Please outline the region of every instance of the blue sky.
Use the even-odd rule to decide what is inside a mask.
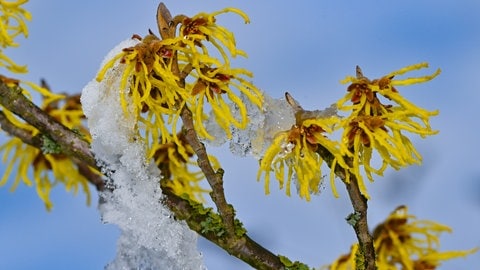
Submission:
[[[164,1],[173,14],[181,13],[192,15],[200,11],[213,11],[229,6],[241,8],[251,17],[251,23],[247,26],[235,15],[218,16],[218,22],[231,28],[236,34],[238,46],[249,54],[249,58],[235,63],[255,72],[254,83],[272,96],[279,97],[287,90],[307,109],[321,109],[340,99],[345,87],[338,82],[347,75],[353,75],[355,66],[360,64],[365,75],[374,78],[407,65],[425,61],[430,63],[430,69],[415,74],[428,74],[441,67],[443,73],[430,83],[398,89],[408,98],[425,108],[441,110],[431,123],[441,133],[427,139],[412,138],[424,158],[424,164],[396,172],[391,170],[368,186],[372,199],[369,205],[369,218],[371,227],[382,221],[397,205],[408,204],[411,213],[422,219],[430,219],[452,226],[454,233],[442,237],[442,250],[480,247],[480,169],[478,165],[480,92],[478,88],[480,53],[480,3],[475,0],[451,1],[299,1],[289,5],[270,0],[257,3],[245,1]],[[35,81],[45,77],[55,91],[79,92],[94,76],[104,55],[115,45],[135,33],[145,35],[149,27],[156,32],[155,16],[157,1],[74,1],[44,0],[26,4],[33,16],[28,40],[20,40],[21,47],[6,51],[16,62],[28,64],[30,73],[22,78]],[[59,187],[51,194],[55,209],[48,214],[32,188],[21,187],[11,194],[8,185],[0,189],[0,269],[100,269],[114,257],[118,232],[114,226],[101,224],[95,204],[86,208],[84,195],[73,196]],[[218,155],[226,172],[225,185],[227,197],[236,207],[238,215],[252,236],[271,250],[317,267],[330,262],[340,254],[348,251],[355,238],[353,231],[343,219],[352,211],[346,194],[342,191],[339,199],[333,198],[328,185],[320,196],[307,203],[295,197],[288,198],[272,184],[270,196],[264,196],[262,183],[255,182],[257,163],[254,159],[231,156],[225,148],[212,148],[211,152]],[[209,269],[251,269],[222,251],[200,240],[200,246]],[[480,253],[464,259],[458,259],[445,264],[442,269],[469,269],[480,264]]]

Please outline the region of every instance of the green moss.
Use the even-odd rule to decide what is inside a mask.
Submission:
[[[298,261],[293,262],[285,256],[279,255],[278,256],[279,258],[282,263],[285,267],[286,270],[310,270],[311,268],[307,265]]]
[[[192,200],[186,194],[181,196],[184,199],[188,201],[190,205],[194,210],[192,215],[192,219],[198,217],[204,220],[200,222],[200,232],[205,234],[211,233],[218,237],[225,236],[226,230],[221,218],[218,214],[214,212],[213,208],[209,207],[204,207],[203,204],[196,202]],[[241,237],[246,234],[247,231],[239,220],[235,218],[234,222],[235,230],[235,234],[237,237]]]
[[[355,254],[355,260],[356,270],[364,270],[365,268],[365,264],[364,253],[362,249],[363,248],[358,248],[356,253]]]
[[[221,237],[225,234],[225,230],[223,225],[222,222],[218,216],[214,215],[209,215],[205,220],[200,223],[201,227],[202,227],[201,232],[202,233],[212,233],[216,235],[217,237]]]
[[[70,130],[81,138],[84,139],[86,138],[85,134],[82,133],[80,129],[76,128],[73,128]]]
[[[44,155],[45,154],[58,154],[62,152],[61,146],[54,141],[48,136],[46,135],[42,135],[42,145],[41,149]]]
[[[348,224],[352,225],[350,226],[355,226],[360,219],[361,217],[361,213],[356,211],[353,213],[351,213],[345,218]]]

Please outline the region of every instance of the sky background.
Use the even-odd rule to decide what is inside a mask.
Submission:
[[[193,15],[200,11],[210,12],[229,6],[240,8],[250,15],[251,23],[247,25],[236,15],[217,16],[218,23],[229,27],[236,35],[238,47],[246,51],[250,58],[235,63],[254,72],[256,85],[274,97],[281,97],[287,90],[307,109],[323,109],[344,95],[345,87],[338,82],[347,75],[354,75],[355,65],[360,65],[367,77],[376,78],[407,65],[427,61],[431,68],[410,75],[426,75],[441,67],[443,73],[432,82],[398,89],[416,104],[431,110],[439,109],[441,114],[432,120],[432,127],[441,131],[429,139],[411,138],[424,158],[423,166],[414,166],[397,172],[390,170],[367,187],[372,198],[369,204],[369,223],[372,228],[399,205],[408,204],[410,212],[419,218],[432,220],[451,226],[454,233],[441,236],[442,250],[467,249],[480,246],[480,168],[478,164],[480,92],[478,88],[480,53],[480,2],[475,0],[447,1],[297,1],[293,4],[281,4],[277,1],[164,1],[172,14]],[[132,1],[107,0],[99,1],[76,1],[44,0],[26,4],[33,17],[28,40],[20,39],[21,47],[6,51],[17,63],[28,64],[30,73],[20,78],[37,82],[44,77],[54,91],[77,93],[94,77],[104,56],[114,45],[136,33],[144,36],[149,28],[156,32],[155,14],[158,2],[142,0]],[[114,258],[119,233],[115,226],[102,224],[95,203],[87,208],[83,194],[74,196],[58,186],[52,193],[53,210],[48,214],[33,188],[21,186],[13,193],[9,192],[10,182],[0,190],[0,269],[20,270],[27,269],[101,269]],[[264,196],[263,183],[256,182],[257,160],[232,156],[224,146],[209,150],[220,159],[225,170],[225,188],[227,198],[235,207],[250,236],[272,251],[317,267],[331,262],[339,255],[348,251],[355,238],[354,232],[344,219],[352,210],[346,193],[342,191],[338,200],[334,198],[328,186],[308,203],[293,196],[289,198],[272,183],[270,196]],[[247,265],[200,238],[199,245],[209,269],[252,269]],[[480,253],[445,263],[441,269],[472,269],[480,266]],[[0,175],[6,169],[0,164]],[[341,192],[343,186],[338,182],[337,187]]]

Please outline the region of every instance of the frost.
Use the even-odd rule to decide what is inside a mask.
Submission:
[[[278,99],[273,98],[263,92],[264,98],[263,108],[260,109],[249,101],[245,96],[241,96],[242,100],[247,107],[247,113],[249,121],[246,129],[231,128],[233,136],[229,146],[232,153],[241,156],[252,155],[259,160],[265,151],[270,145],[279,132],[290,130],[295,123],[295,109],[284,98]],[[303,119],[316,118],[323,118],[327,117],[338,116],[336,104],[332,104],[331,106],[323,110],[313,110],[315,111],[301,110],[301,116]],[[291,152],[291,146],[284,145],[285,155]],[[240,114],[239,109],[233,105],[234,114]]]
[[[227,135],[224,129],[220,127],[215,119],[215,115],[212,109],[209,113],[208,117],[204,124],[208,134],[210,134],[215,139],[211,140],[205,139],[205,140],[209,145],[216,146],[220,146],[226,143],[227,141]]]
[[[282,152],[279,152],[275,158],[275,159],[273,162],[278,159],[282,159],[286,157],[286,156],[292,152],[295,147],[295,144],[291,142],[283,142],[281,145]]]
[[[118,242],[116,258],[105,269],[205,269],[201,255],[197,250],[197,235],[189,229],[185,223],[174,220],[169,209],[161,203],[162,195],[159,183],[160,172],[152,162],[145,159],[145,146],[134,129],[135,125],[133,119],[127,119],[120,105],[118,91],[126,91],[119,88],[122,71],[122,65],[116,65],[106,73],[105,77],[100,83],[93,79],[83,90],[81,100],[92,136],[92,149],[99,163],[108,177],[114,191],[105,191],[101,196],[102,202],[99,208],[104,222],[118,225],[122,232]],[[108,54],[104,63],[120,52],[122,48],[134,45],[136,41],[128,40],[121,43]]]
[[[263,109],[260,109],[249,101],[246,97],[242,96],[243,101],[247,107],[249,123],[246,129],[233,129],[233,138],[230,142],[230,148],[231,152],[237,155],[244,156],[248,154],[253,156],[258,159],[263,155],[263,153],[273,140],[276,134],[282,131],[289,130],[295,123],[295,113],[292,107],[287,103],[285,99],[276,99],[269,96],[265,93],[263,93],[264,97]],[[234,110],[238,110],[238,108],[234,108]]]
[[[326,118],[336,116],[336,117],[340,117],[338,114],[338,109],[336,103],[333,103],[328,107],[322,110],[307,111],[303,111],[301,114],[301,115],[303,119],[318,118]]]

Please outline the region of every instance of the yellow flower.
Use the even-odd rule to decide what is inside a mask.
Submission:
[[[189,104],[195,115],[195,126],[199,136],[210,139],[215,139],[206,131],[203,121],[206,117],[203,113],[205,109],[205,102],[208,102],[218,125],[225,131],[228,139],[232,139],[232,134],[230,128],[232,125],[240,129],[245,129],[247,125],[248,121],[246,105],[234,91],[233,88],[237,88],[241,94],[245,95],[250,101],[259,108],[262,108],[263,97],[260,91],[251,83],[245,80],[242,76],[252,76],[250,72],[244,69],[235,69],[213,68],[206,67],[201,69],[197,75],[198,79],[193,85],[188,85],[191,89],[191,97],[189,100]],[[226,98],[239,109],[240,115],[234,115],[232,112],[232,105],[226,102]]]
[[[254,105],[261,106],[263,99],[259,90],[251,83],[246,80],[243,76],[252,77],[251,73],[244,69],[231,69],[227,52],[233,57],[246,54],[236,48],[234,36],[231,32],[215,23],[215,16],[222,13],[233,12],[239,14],[248,22],[248,17],[242,12],[233,8],[228,8],[223,10],[209,14],[201,13],[191,18],[186,16],[178,16],[180,25],[178,36],[166,38],[161,40],[152,33],[143,38],[137,35],[132,36],[140,42],[134,46],[124,49],[104,65],[97,76],[98,81],[103,80],[107,71],[119,62],[125,65],[121,79],[119,95],[122,108],[126,114],[131,113],[135,116],[136,121],[141,123],[146,132],[146,144],[150,148],[148,157],[152,157],[155,148],[160,144],[164,144],[174,141],[176,145],[181,145],[176,135],[178,131],[177,126],[181,111],[187,106],[193,114],[194,125],[199,137],[214,139],[207,131],[203,123],[207,118],[206,109],[211,109],[218,125],[224,129],[230,139],[231,135],[230,127],[245,128],[248,122],[246,107],[238,94],[242,94],[249,98]],[[222,55],[222,61],[210,54],[207,42]],[[236,116],[232,114],[232,106],[239,107],[240,115]],[[232,89],[239,89],[237,93]]]
[[[21,6],[28,2],[28,0],[6,1],[0,0],[0,67],[4,67],[8,70],[15,73],[27,73],[27,67],[18,65],[11,59],[3,53],[3,48],[13,47],[17,47],[20,45],[15,42],[15,38],[20,35],[27,37],[28,35],[28,29],[25,21],[31,20],[31,14]],[[54,94],[44,88],[33,83],[19,80],[0,75],[0,81],[9,87],[14,88],[18,88],[20,84],[26,85],[35,91],[43,95],[47,102],[56,100],[63,97],[63,95]],[[30,98],[30,93],[23,88],[22,89],[22,93]]]
[[[200,13],[191,18],[185,16],[180,27],[181,44],[178,46],[179,60],[186,66],[190,65],[193,70],[192,76],[197,79],[192,83],[187,84],[190,93],[189,106],[195,114],[195,125],[199,136],[210,139],[215,139],[206,131],[203,121],[207,118],[204,113],[206,101],[210,105],[216,122],[226,133],[228,139],[232,138],[230,127],[232,125],[240,129],[245,129],[248,121],[246,106],[234,90],[234,87],[254,104],[260,108],[262,107],[263,99],[261,92],[243,77],[252,77],[252,73],[245,69],[230,67],[230,57],[242,56],[246,57],[245,53],[237,48],[233,33],[216,23],[215,15],[231,12],[240,15],[248,24],[249,18],[244,12],[234,8],[227,8],[210,14]],[[212,44],[222,57],[222,60],[218,59],[210,54],[208,48],[207,43]],[[226,102],[225,96],[239,109],[240,115],[236,117],[232,113],[231,105]]]
[[[118,61],[125,66],[120,84],[120,101],[125,114],[133,113],[137,121],[142,122],[145,126],[146,131],[147,145],[151,145],[151,149],[155,148],[158,143],[165,143],[171,141],[168,124],[170,121],[175,127],[181,109],[184,104],[187,97],[187,93],[185,89],[178,86],[178,78],[171,70],[173,55],[172,49],[169,48],[169,43],[160,40],[151,33],[143,39],[136,34],[132,37],[141,40],[137,45],[127,48],[106,63],[97,76],[98,81],[103,80],[106,72]],[[129,112],[129,100],[133,105],[133,112]],[[160,142],[157,141],[160,137],[164,139]],[[153,152],[150,151],[150,158]]]
[[[469,255],[478,251],[478,248],[468,250],[454,251],[439,251],[440,242],[439,237],[441,233],[452,231],[449,227],[432,221],[424,220],[418,220],[415,216],[408,214],[408,210],[406,206],[401,206],[394,210],[385,221],[376,227],[373,234],[374,240],[374,245],[377,257],[377,266],[379,270],[393,270],[397,269],[408,270],[433,270],[440,266],[442,262],[452,259]],[[327,268],[331,270],[351,270],[356,269],[356,254],[358,250],[358,244],[354,244],[351,249],[350,253],[341,256]]]
[[[191,167],[197,166],[196,162],[192,160],[194,153],[193,149],[186,141],[183,135],[179,134],[177,137],[182,145],[178,145],[173,142],[158,145],[155,149],[154,155],[153,157],[158,167],[161,171],[162,179],[161,184],[172,189],[174,193],[180,196],[182,195],[186,195],[191,199],[200,202],[204,202],[203,194],[207,193],[210,191],[201,187],[200,183],[205,177],[201,171],[194,172],[190,171]],[[216,158],[210,155],[210,160],[215,168],[220,168],[219,164]],[[185,154],[178,153],[181,148],[185,151],[188,159],[184,158]]]
[[[392,212],[385,222],[377,226],[373,234],[378,263],[379,268],[389,266],[395,266],[401,269],[434,269],[443,261],[454,258],[466,256],[475,252],[477,249],[461,251],[438,252],[440,243],[439,238],[440,234],[446,232],[452,232],[449,227],[432,221],[424,220],[417,220],[415,216],[408,214],[408,210],[406,206],[401,206]],[[431,268],[420,268],[420,266],[426,267],[427,265]]]
[[[226,8],[222,10],[208,14],[203,12],[196,15],[191,18],[185,16],[180,27],[180,37],[183,38],[183,43],[187,45],[192,51],[194,56],[192,65],[195,67],[199,62],[203,62],[201,55],[208,55],[208,48],[201,41],[206,41],[214,46],[220,53],[226,66],[229,66],[229,57],[225,51],[224,47],[227,49],[232,57],[236,57],[237,55],[246,56],[246,53],[236,48],[236,43],[233,33],[227,29],[217,24],[215,16],[225,13],[235,13],[242,17],[246,23],[250,23],[248,16],[241,10],[234,8]],[[202,53],[198,53],[195,46],[199,46],[202,50]]]
[[[360,166],[363,166],[365,173],[370,181],[373,181],[372,173],[382,175],[387,166],[397,169],[410,165],[421,163],[421,157],[409,139],[403,134],[406,132],[418,134],[422,137],[438,133],[438,131],[432,130],[429,123],[429,118],[438,114],[438,111],[427,111],[411,103],[400,95],[395,86],[407,85],[429,81],[439,74],[441,70],[437,70],[434,74],[416,78],[410,78],[402,80],[394,80],[395,75],[401,75],[409,71],[427,67],[427,63],[414,64],[389,74],[379,79],[371,80],[363,76],[361,70],[357,66],[357,77],[346,77],[343,83],[351,83],[347,89],[347,94],[337,104],[339,110],[350,111],[350,115],[344,119],[339,127],[344,129],[342,137],[342,154],[352,159],[353,166],[350,171],[359,179],[359,184],[362,194],[369,197],[360,172]],[[370,162],[375,152],[381,157],[382,165],[378,168],[373,168]],[[383,104],[379,96],[380,95],[395,104]],[[353,105],[344,105],[349,100]]]
[[[322,267],[322,269],[335,270],[356,270],[357,268],[357,264],[355,258],[356,255],[358,251],[358,244],[353,244],[351,247],[350,252],[342,255],[338,258],[330,265]],[[383,270],[380,267],[379,270]]]
[[[290,187],[294,172],[297,181],[298,191],[300,197],[310,200],[310,194],[314,194],[318,193],[322,178],[321,168],[323,160],[316,151],[319,145],[325,148],[333,155],[340,166],[347,167],[340,155],[338,143],[329,140],[324,135],[325,132],[332,133],[332,126],[338,122],[337,117],[327,117],[324,118],[297,119],[297,122],[290,130],[281,132],[275,137],[272,143],[266,151],[260,163],[260,167],[257,176],[258,180],[265,172],[265,188],[267,195],[269,192],[270,171],[274,171],[275,177],[278,181],[281,189],[286,186],[286,194],[290,196]],[[333,180],[334,174],[334,167],[331,171],[331,180]],[[335,187],[332,182],[332,190],[336,196]],[[287,174],[285,177],[285,170],[287,170]],[[285,185],[285,178],[288,180]]]
[[[31,19],[30,13],[20,6],[24,4],[29,0],[18,0],[13,2],[5,1],[0,1],[0,46],[3,48],[12,47],[16,47],[19,45],[13,40],[19,35],[28,36],[28,30],[25,21]],[[26,66],[18,66],[15,62],[5,55],[4,55],[2,50],[0,50],[0,65],[15,73],[23,73],[27,72]]]
[[[87,204],[90,204],[90,194],[88,186],[88,180],[79,171],[77,164],[69,158],[61,153],[61,149],[47,137],[40,134],[38,130],[25,123],[21,122],[10,112],[5,111],[4,112],[8,120],[18,127],[26,131],[30,132],[32,136],[38,136],[42,139],[43,151],[33,146],[27,145],[18,138],[13,138],[0,146],[0,151],[3,151],[3,162],[7,162],[7,168],[0,181],[0,186],[5,185],[11,174],[13,168],[17,168],[16,175],[11,190],[15,190],[19,183],[22,182],[28,186],[35,184],[38,196],[45,204],[48,211],[52,208],[52,203],[49,196],[52,187],[60,183],[64,184],[67,190],[77,192],[80,187],[82,188],[87,197]],[[76,129],[83,134],[85,134],[87,140],[91,140],[87,130],[82,126],[81,121],[84,117],[81,108],[80,99],[78,95],[69,97],[63,100],[63,105],[60,107],[59,101],[44,103],[43,110],[66,126],[71,129]],[[94,169],[88,168],[93,173],[98,173]],[[33,175],[28,174],[31,168],[33,171]]]

